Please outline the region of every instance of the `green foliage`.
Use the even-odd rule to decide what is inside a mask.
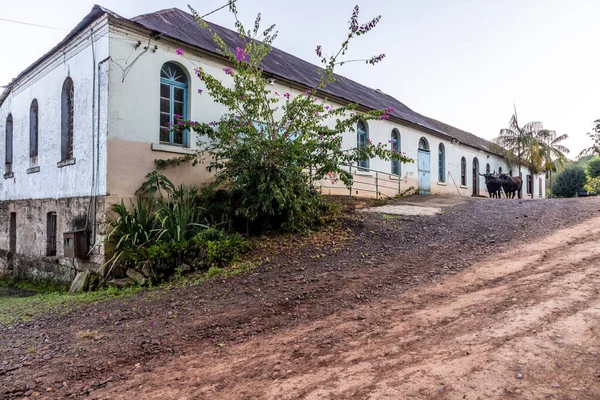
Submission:
[[[596,194],[600,193],[600,176],[592,177],[588,175],[587,178],[586,183],[584,187],[585,190],[591,193],[595,193]]]
[[[588,161],[586,169],[586,174],[591,178],[595,178],[600,176],[600,156],[596,156],[594,157]]]
[[[113,209],[117,215],[117,219],[109,218],[108,223],[111,229],[106,239],[113,243],[116,250],[138,247],[146,245],[154,240],[156,223],[156,214],[154,208],[154,202],[138,197],[135,203],[128,209],[123,203],[114,205]]]
[[[221,268],[212,266],[214,267],[210,267],[207,272],[206,275],[207,278],[212,278],[217,276],[221,274],[223,270]]]
[[[162,191],[164,191],[168,194],[173,192],[175,188],[172,182],[162,174],[161,174],[156,171],[151,172],[146,175],[146,180],[136,192],[137,195],[145,197],[151,197],[158,192],[159,196],[162,197]]]
[[[138,192],[148,194],[160,193],[155,198],[139,197],[128,209],[123,203],[113,206],[118,218],[108,220],[111,228],[107,238],[113,249],[113,255],[109,261],[110,273],[117,264],[123,269],[132,268],[147,273],[151,270],[151,282],[158,282],[168,277],[184,263],[197,268],[212,266],[223,267],[237,259],[244,250],[245,242],[238,234],[229,234],[217,228],[211,228],[203,222],[209,218],[203,205],[214,198],[207,189],[199,189],[182,185],[175,187],[167,178],[160,174],[148,174],[147,179]],[[168,197],[162,197],[163,191]]]
[[[535,174],[545,171],[557,171],[567,160],[565,154],[569,154],[569,149],[560,143],[568,139],[568,134],[557,135],[555,131],[544,129],[542,123],[537,121],[531,122],[521,125],[518,120],[516,110],[511,118],[509,124],[509,128],[502,129],[498,137],[494,141],[504,149],[505,157],[509,165],[518,165],[520,174],[522,165],[526,166]]]
[[[223,231],[212,228],[204,231],[194,238],[194,242],[198,247],[206,249],[206,265],[213,267],[215,266],[220,267],[226,266],[237,260],[243,252],[246,245],[245,240],[237,233],[231,234],[227,234]]]
[[[579,166],[569,166],[555,176],[552,187],[553,194],[557,197],[573,197],[577,195],[577,193],[584,191],[584,187],[586,183],[586,175],[584,169]]]
[[[393,109],[358,112],[359,104],[349,104],[336,108],[325,98],[319,99],[327,85],[344,78],[334,74],[335,67],[350,61],[338,60],[347,52],[351,41],[369,31],[379,22],[380,16],[362,25],[358,24],[358,6],[354,9],[346,38],[338,50],[327,58],[319,45],[316,52],[324,68],[320,70],[321,78],[313,88],[303,93],[276,93],[268,83],[260,64],[271,50],[271,44],[277,35],[273,26],[260,31],[260,15],[256,20],[253,30],[246,31],[238,18],[235,5],[230,3],[243,48],[231,49],[219,35],[192,9],[200,25],[211,32],[216,45],[231,67],[223,68],[223,76],[215,77],[200,67],[195,71],[213,102],[224,105],[228,111],[218,120],[208,124],[176,119],[173,130],[195,131],[199,136],[198,151],[192,163],[196,165],[203,161],[208,171],[216,171],[216,184],[229,190],[228,202],[235,217],[245,219],[248,224],[263,229],[282,229],[288,231],[300,231],[310,229],[320,223],[327,208],[311,185],[311,174],[317,181],[333,171],[346,185],[351,186],[352,176],[346,167],[374,157],[386,160],[413,161],[400,152],[394,152],[388,143],[375,145],[368,141],[361,146],[347,149],[342,147],[344,133],[355,132],[359,121],[387,119]],[[188,158],[161,163],[162,167],[192,160]],[[384,55],[362,60],[373,65],[382,59]]]

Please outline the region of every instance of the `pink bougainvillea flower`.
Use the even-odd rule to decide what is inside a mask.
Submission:
[[[177,48],[176,50],[176,54],[179,55],[183,55],[183,50],[181,48]]]
[[[275,95],[278,96],[279,96],[279,93],[278,92],[274,92]]]
[[[316,54],[320,57],[322,57],[322,48],[319,44],[316,49]]]
[[[290,93],[285,93],[284,96],[285,97],[288,99],[290,99],[291,96]]]
[[[224,70],[225,74],[229,75],[233,75],[233,71],[231,67],[225,67],[224,69],[223,67],[223,72]]]
[[[240,61],[247,61],[249,57],[248,56],[244,49],[237,47],[236,50],[236,56],[239,62]]]
[[[200,94],[204,91],[202,89],[198,89],[198,93]]]

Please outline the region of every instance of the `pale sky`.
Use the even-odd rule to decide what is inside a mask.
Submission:
[[[251,27],[256,13],[262,12],[264,26],[275,22],[280,33],[274,46],[314,63],[318,61],[313,49],[320,44],[325,52],[337,50],[346,33],[347,22],[355,4],[360,5],[362,21],[381,13],[383,19],[377,28],[351,45],[349,58],[364,58],[381,53],[387,54],[382,63],[372,66],[362,63],[348,64],[337,70],[339,74],[390,94],[414,110],[491,140],[507,125],[515,101],[521,122],[541,120],[545,127],[570,136],[566,144],[573,157],[590,144],[587,134],[600,113],[600,0],[330,0],[238,0],[237,5],[246,27]],[[21,71],[59,42],[67,32],[0,21],[0,85],[5,85]],[[1,0],[0,17],[70,30],[90,11],[94,3],[86,0]],[[176,7],[187,11],[188,0],[98,0],[99,4],[125,17]],[[190,0],[200,13],[206,13],[224,4],[228,0]],[[207,18],[213,22],[233,29],[233,20],[226,8]]]

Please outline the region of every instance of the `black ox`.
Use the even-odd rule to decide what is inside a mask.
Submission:
[[[493,174],[488,173],[479,175],[484,176],[486,185],[490,198],[501,198],[502,189],[502,185],[499,176]]]
[[[513,177],[507,174],[503,173],[504,174],[500,174],[499,178],[502,188],[505,193],[507,198],[514,198],[517,193],[521,190],[522,186],[522,179],[519,177]]]

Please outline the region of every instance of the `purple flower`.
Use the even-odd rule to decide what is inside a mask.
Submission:
[[[239,97],[239,99],[244,100],[245,98],[245,96],[241,95],[237,97]]]
[[[178,125],[180,125],[180,126],[184,124],[183,121],[178,121]]]
[[[224,69],[223,67],[223,72],[224,70],[225,74],[229,75],[233,75],[233,71],[231,67],[225,67]]]
[[[320,57],[322,57],[322,48],[319,44],[316,49],[316,54]]]
[[[329,110],[330,106],[325,106],[325,109],[328,110]]]
[[[209,122],[210,127],[211,126],[215,126],[216,125],[215,121],[210,121],[212,122]]]
[[[381,61],[385,56],[385,54],[381,54],[377,56],[374,56],[365,62],[372,65],[373,65]]]
[[[204,91],[202,89],[198,89],[198,93],[200,94]]]
[[[181,118],[182,116],[178,114],[174,114],[174,117],[177,118]]]
[[[291,97],[290,93],[285,93],[284,96],[285,97],[288,99],[290,99],[290,95]]]
[[[247,61],[249,57],[248,56],[244,49],[237,47],[236,50],[236,56],[239,62],[240,61]]]
[[[279,96],[279,93],[278,92],[274,92],[275,95],[278,96]]]
[[[183,54],[183,50],[181,48],[177,48],[176,50],[176,54],[178,55],[182,55]]]

